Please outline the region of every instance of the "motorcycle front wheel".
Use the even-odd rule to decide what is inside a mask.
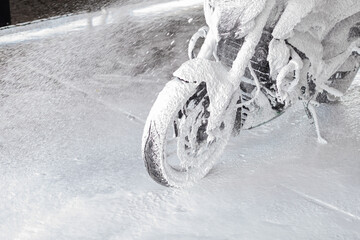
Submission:
[[[163,90],[160,92],[149,114],[144,130],[142,146],[142,153],[146,168],[150,176],[158,183],[165,186],[174,187],[183,187],[191,185],[195,182],[204,177],[211,169],[219,158],[225,147],[231,134],[234,124],[236,111],[233,110],[236,103],[232,100],[226,111],[222,122],[212,133],[211,141],[207,131],[208,119],[211,113],[208,110],[210,102],[204,82],[200,84],[190,83],[176,78],[167,83]]]

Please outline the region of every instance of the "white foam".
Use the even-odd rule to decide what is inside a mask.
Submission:
[[[182,8],[187,8],[200,5],[203,4],[203,0],[181,0],[183,1],[177,0],[179,1],[174,1],[163,3],[152,5],[148,7],[143,8],[134,10],[133,13],[135,15],[144,15],[156,13],[156,14],[166,12],[172,11],[172,10],[176,9],[178,10]]]

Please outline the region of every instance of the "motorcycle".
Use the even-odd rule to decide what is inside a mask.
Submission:
[[[350,0],[345,3],[339,0],[315,0],[299,1],[295,0],[227,1],[218,1],[204,0],[204,9],[207,26],[203,27],[190,39],[188,52],[190,60],[186,62],[173,74],[175,78],[168,82],[155,101],[146,122],[143,135],[142,152],[146,168],[150,176],[159,184],[172,187],[183,187],[191,185],[206,175],[220,157],[230,137],[239,135],[241,129],[251,129],[266,123],[279,116],[297,101],[302,101],[307,115],[314,121],[319,143],[325,144],[326,140],[321,136],[315,108],[318,104],[338,101],[351,84],[360,67],[360,3],[356,0]],[[198,47],[201,39],[203,39],[202,47]]]

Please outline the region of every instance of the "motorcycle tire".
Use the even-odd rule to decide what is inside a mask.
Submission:
[[[191,83],[175,78],[166,84],[164,88],[159,94],[148,116],[144,130],[142,146],[142,153],[146,168],[150,176],[159,184],[170,187],[183,187],[191,185],[206,175],[214,165],[226,146],[234,125],[236,111],[232,110],[226,111],[222,123],[215,131],[213,141],[209,142],[209,137],[207,133],[207,124],[210,113],[207,109],[210,103],[206,88],[206,84],[204,82],[200,84]],[[229,109],[237,103],[233,99],[227,109]]]
[[[346,92],[349,88],[357,75],[360,68],[360,55],[357,53],[353,53],[342,65],[333,75],[327,82],[327,85],[331,87],[344,94],[346,93]],[[330,93],[326,91],[324,91],[317,96],[317,101],[321,103],[335,103],[339,101],[340,99],[339,97],[335,96]]]

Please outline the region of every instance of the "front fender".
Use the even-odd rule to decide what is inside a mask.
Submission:
[[[181,79],[188,82],[197,83],[205,82],[208,83],[216,81],[222,80],[228,77],[228,72],[224,66],[219,62],[212,61],[205,59],[200,58],[196,58],[183,63],[173,74],[173,76]]]
[[[207,92],[209,96],[210,101],[209,110],[211,114],[209,120],[208,125],[208,129],[214,129],[221,124],[223,116],[225,111],[229,105],[232,96],[234,92],[238,87],[233,86],[233,85],[229,79],[229,73],[225,67],[219,62],[210,61],[206,59],[196,58],[197,59],[190,60],[186,62],[176,71],[175,70],[174,76],[183,80],[186,81],[199,84],[202,82],[205,82],[207,87]]]

